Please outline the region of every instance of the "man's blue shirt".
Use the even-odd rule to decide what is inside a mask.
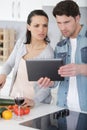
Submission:
[[[77,45],[75,57],[75,63],[78,64],[87,64],[87,26],[84,25],[79,33],[77,37]],[[68,64],[71,63],[71,50],[70,39],[68,38],[66,39],[65,39],[58,43],[55,49],[55,58],[62,58],[64,62],[64,64]],[[87,76],[79,75],[77,77],[76,75],[77,84],[77,88],[78,92],[79,100],[80,107],[82,111],[87,111]],[[58,98],[57,105],[61,107],[67,107],[67,97],[69,86],[69,78],[65,78],[65,80],[60,82],[59,85],[58,92],[57,96],[58,94]],[[73,92],[72,93],[73,95]]]

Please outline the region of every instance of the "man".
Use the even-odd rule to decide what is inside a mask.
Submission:
[[[53,10],[53,14],[56,19],[58,26],[62,34],[65,38],[64,40],[60,41],[57,45],[55,49],[55,58],[62,58],[65,64],[64,66],[60,67],[60,69],[58,71],[59,74],[64,77],[65,77],[63,82],[62,80],[59,85],[58,92],[58,98],[57,105],[61,107],[67,107],[71,109],[86,111],[87,111],[87,26],[83,25],[80,25],[80,13],[78,5],[73,1],[69,0],[65,0],[67,1],[62,1],[57,4],[54,8]],[[55,83],[48,78],[43,78],[43,77],[39,79],[38,82],[41,85],[39,86],[44,86],[48,87],[54,85],[55,87],[57,83],[53,84]]]

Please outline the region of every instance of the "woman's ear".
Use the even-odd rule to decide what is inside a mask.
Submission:
[[[27,28],[30,32],[30,26],[31,25],[27,24]]]

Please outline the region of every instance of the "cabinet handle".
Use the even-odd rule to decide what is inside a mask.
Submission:
[[[20,18],[20,13],[21,5],[19,1],[18,4],[18,8],[17,6],[18,14],[18,18]]]
[[[12,5],[12,18],[14,18],[14,10],[15,2],[13,0]]]

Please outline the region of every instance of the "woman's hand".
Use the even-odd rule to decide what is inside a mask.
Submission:
[[[54,85],[54,82],[50,80],[50,78],[45,77],[44,79],[43,77],[41,78],[36,82],[38,83],[40,87],[50,87]]]
[[[34,100],[27,98],[25,98],[24,103],[23,102],[22,106],[27,107],[33,107],[35,105]]]
[[[0,87],[1,89],[4,85],[6,81],[6,77],[8,77],[4,74],[1,74],[0,77]]]

